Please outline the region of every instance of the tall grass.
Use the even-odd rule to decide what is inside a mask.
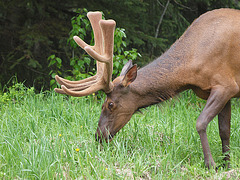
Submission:
[[[231,144],[231,171],[220,169],[218,172],[205,170],[202,150],[200,140],[195,128],[196,120],[204,106],[205,102],[199,99],[189,91],[180,95],[180,96],[158,106],[153,106],[143,111],[143,114],[135,114],[127,125],[116,135],[111,143],[103,143],[102,145],[95,141],[94,135],[96,130],[103,100],[97,101],[94,97],[82,98],[74,98],[56,94],[52,92],[48,92],[36,94],[30,91],[25,89],[23,94],[16,95],[7,100],[5,99],[11,95],[7,94],[4,101],[0,103],[0,178],[3,179],[200,179],[204,178],[215,179],[230,178],[235,179],[240,177],[239,164],[240,166],[240,113],[238,100],[233,100],[232,113]],[[222,165],[221,144],[218,129],[217,119],[215,119],[208,125],[208,137],[212,153],[217,165]],[[4,98],[3,94],[0,98]]]

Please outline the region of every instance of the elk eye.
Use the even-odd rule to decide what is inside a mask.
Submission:
[[[114,104],[115,103],[111,102],[108,104],[108,108],[111,110],[113,108]]]

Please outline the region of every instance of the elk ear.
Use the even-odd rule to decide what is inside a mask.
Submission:
[[[122,81],[122,85],[125,87],[129,86],[136,78],[137,76],[137,65],[133,65],[126,73]]]
[[[120,76],[122,76],[126,75],[126,74],[131,67],[133,66],[132,61],[133,60],[129,60],[124,66],[122,69],[121,74],[120,72]]]

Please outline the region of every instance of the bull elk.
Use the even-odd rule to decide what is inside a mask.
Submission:
[[[101,114],[96,133],[96,139],[102,142],[103,140],[110,141],[114,136],[130,119],[135,112],[140,109],[164,101],[181,92],[188,89],[192,89],[198,97],[207,100],[206,105],[197,120],[196,125],[196,129],[200,136],[204,157],[205,164],[208,168],[216,166],[211,154],[206,132],[206,128],[211,120],[218,114],[219,131],[222,144],[222,153],[229,151],[231,108],[231,98],[240,97],[240,92],[239,88],[240,82],[240,11],[232,9],[221,9],[208,12],[197,18],[177,41],[162,55],[153,62],[138,70],[136,66],[130,61],[124,66],[120,75],[113,81],[111,81],[113,62],[113,53],[115,20],[102,20],[102,16],[100,12],[89,12],[87,15],[91,23],[94,32],[95,40],[95,46],[90,46],[75,35],[74,39],[78,45],[82,48],[93,58],[97,61],[97,71],[96,75],[86,79],[78,81],[69,81],[58,76],[54,77],[61,86],[61,90],[57,88],[54,90],[58,93],[79,97],[88,95],[99,90],[103,90],[107,96],[103,105]],[[229,155],[226,155],[224,159],[229,160]]]

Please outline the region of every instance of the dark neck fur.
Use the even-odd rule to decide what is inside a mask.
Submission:
[[[177,41],[170,49],[161,56],[151,63],[144,67],[139,70],[136,80],[132,84],[132,89],[140,97],[137,100],[139,103],[140,108],[144,107],[164,101],[174,96],[180,92],[185,89],[184,84],[181,80],[182,78],[179,73],[181,68],[181,71],[183,66],[184,68],[185,60],[184,54],[181,50],[182,48],[178,49],[176,45],[179,42]]]

